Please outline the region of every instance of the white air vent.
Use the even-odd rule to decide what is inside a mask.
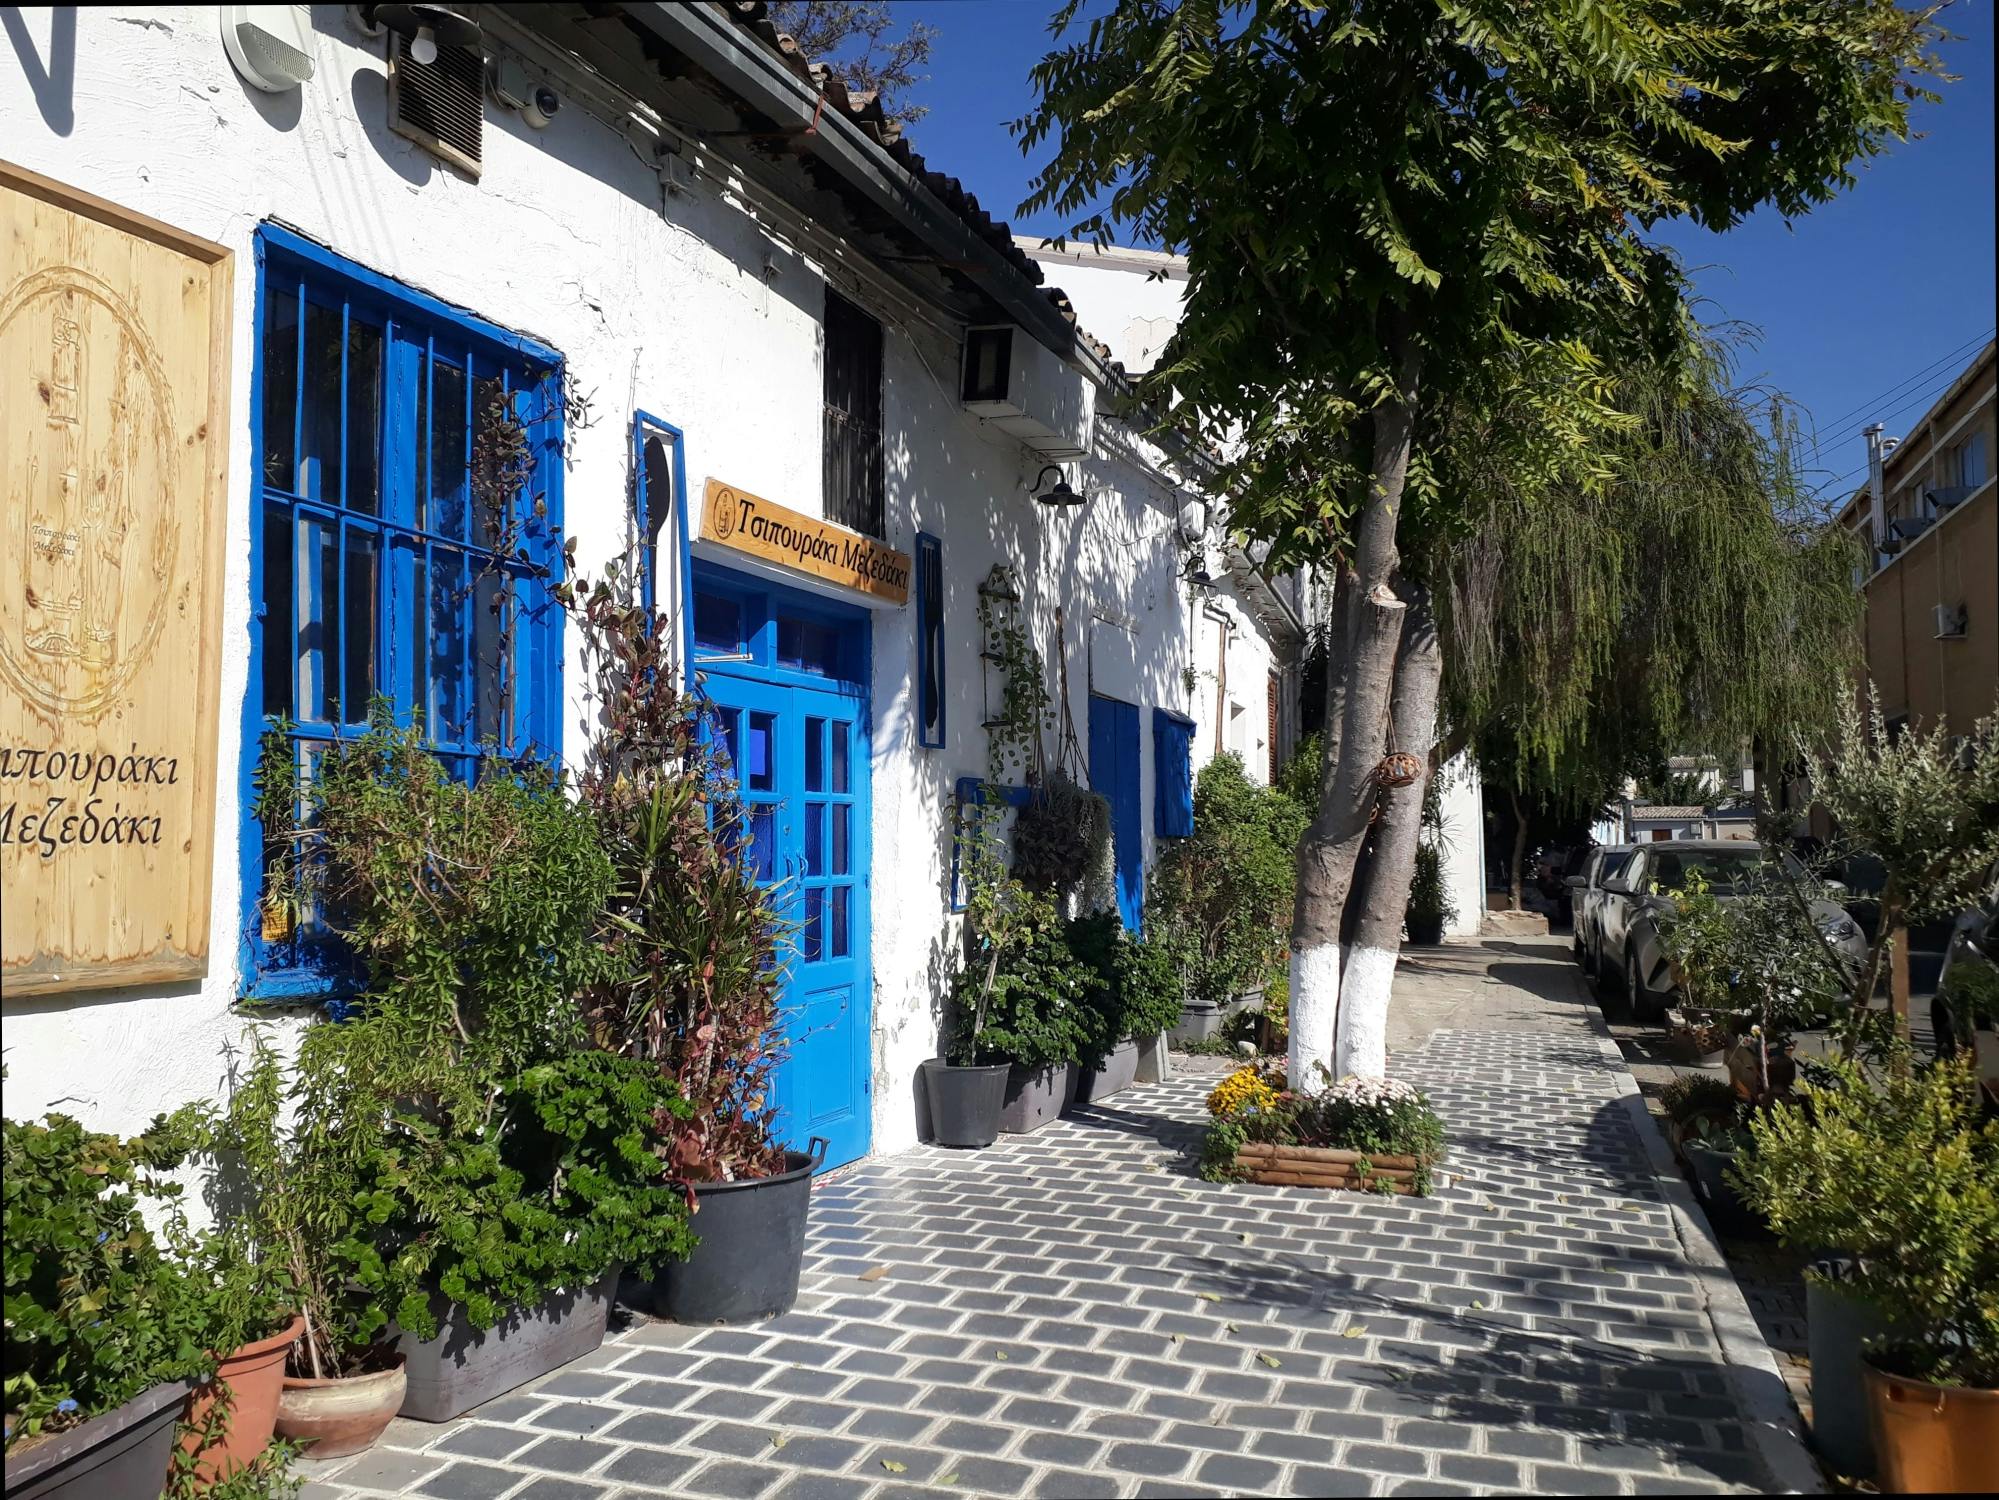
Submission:
[[[1082,378],[1032,337],[1011,325],[969,329],[965,341],[962,399],[965,409],[979,415],[1032,450],[1056,461],[1088,457],[1090,434]]]
[[[1940,603],[1934,607],[1935,638],[1940,640],[1965,638],[1968,627],[1968,607],[1962,603],[1955,605]]]
[[[412,39],[408,35],[390,34],[389,100],[391,128],[477,179],[481,171],[485,66],[478,47],[437,44],[434,63],[415,62],[411,54]]]

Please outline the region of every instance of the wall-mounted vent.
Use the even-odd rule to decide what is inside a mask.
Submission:
[[[391,128],[477,179],[481,171],[485,61],[478,46],[437,45],[435,61],[427,64],[413,60],[409,35],[390,34],[389,102]]]
[[[1941,640],[1966,638],[1968,626],[1968,610],[1966,605],[1938,603],[1934,608],[1935,638]]]

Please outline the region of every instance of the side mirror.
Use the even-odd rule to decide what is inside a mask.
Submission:
[[[1568,888],[1578,890],[1586,889],[1587,880],[1582,875],[1570,875],[1565,878],[1565,883]]]

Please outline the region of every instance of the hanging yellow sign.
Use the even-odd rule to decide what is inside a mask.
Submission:
[[[744,554],[779,563],[899,605],[907,603],[912,564],[910,555],[818,518],[806,516],[712,478],[706,484],[700,537]]]

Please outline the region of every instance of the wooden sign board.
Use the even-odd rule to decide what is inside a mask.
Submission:
[[[912,557],[874,540],[819,519],[798,513],[711,478],[706,483],[700,537],[745,554],[775,562],[900,605],[908,602]]]
[[[206,973],[212,877],[233,260],[228,250],[0,161],[0,696],[0,992],[12,996],[196,978]]]

